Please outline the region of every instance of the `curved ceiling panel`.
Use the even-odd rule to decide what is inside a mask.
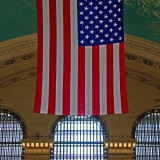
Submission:
[[[153,41],[160,43],[160,1],[158,0],[124,0],[124,17],[125,33]]]
[[[158,44],[160,41],[160,4],[159,0],[124,0],[124,19],[125,33],[153,41],[157,42]],[[14,38],[27,35],[32,34],[37,32],[37,28],[36,7],[36,0],[0,0],[0,27],[1,31],[0,42],[8,40]]]
[[[10,39],[26,35],[30,34],[35,33],[37,32],[37,28],[36,23],[37,23],[36,14],[36,4],[35,0],[0,0],[0,27],[1,31],[0,42]]]

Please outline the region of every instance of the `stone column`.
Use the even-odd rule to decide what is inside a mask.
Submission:
[[[108,160],[133,160],[133,158],[132,151],[136,144],[136,140],[130,139],[132,140],[111,140],[107,139],[106,141],[105,139],[105,145],[108,150]]]
[[[24,139],[20,142],[22,142],[22,145],[25,149],[25,160],[50,160],[50,148],[53,147],[53,140],[46,138],[46,139],[44,138],[40,139],[26,138],[28,139]]]

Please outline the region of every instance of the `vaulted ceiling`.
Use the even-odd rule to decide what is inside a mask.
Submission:
[[[35,90],[36,72],[37,43],[37,29],[36,6],[36,0],[0,0],[0,99],[2,99],[4,105],[11,106],[16,106],[20,97],[22,100],[21,105],[25,106],[24,101],[28,105],[30,110],[32,110],[34,99]],[[154,106],[155,99],[160,99],[160,0],[124,0],[124,20],[125,40],[126,70],[127,84],[128,96],[130,112],[136,112],[142,106],[146,106],[150,108]],[[25,110],[23,107],[21,111]]]

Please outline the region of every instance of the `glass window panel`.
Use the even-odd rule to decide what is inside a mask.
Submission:
[[[151,110],[143,114],[138,118],[133,127],[132,136],[133,139],[134,137],[137,141],[135,149],[133,151],[133,159],[136,160],[160,160],[160,121],[160,109],[155,109],[157,110]]]
[[[107,135],[105,127],[103,123],[100,119],[99,117],[89,116],[61,116],[56,122],[52,128],[51,134],[51,138],[54,139],[54,146],[51,150],[51,155],[50,159],[53,160],[69,160],[67,159],[74,160],[82,160],[80,159],[87,160],[95,160],[93,159],[100,160],[107,160],[107,150],[104,145],[104,139],[107,138]],[[66,138],[61,138],[64,137]]]
[[[3,160],[11,160],[15,159],[16,160],[20,160],[24,159],[24,150],[22,147],[21,143],[21,139],[25,138],[26,136],[26,132],[24,123],[22,121],[19,116],[18,116],[14,113],[6,109],[0,108],[0,159]]]

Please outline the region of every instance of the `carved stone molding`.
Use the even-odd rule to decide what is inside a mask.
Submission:
[[[36,59],[37,55],[37,51],[32,51],[34,52],[30,52],[26,54],[18,56],[2,61],[0,61],[0,69],[3,69],[14,64],[22,63],[22,62],[30,60]],[[131,54],[126,52],[125,55],[126,59],[139,63],[143,63],[141,64],[146,65],[154,68],[159,70],[160,68],[160,63],[158,61],[154,61],[150,59],[143,57],[145,56],[140,56],[135,54]]]
[[[37,55],[37,51],[32,51],[34,52],[30,52],[26,54],[17,56],[3,61],[0,61],[0,69],[3,69],[12,65],[16,65],[16,64],[25,62],[31,60],[36,59]]]
[[[20,70],[11,74],[7,75],[3,77],[0,77],[0,89],[4,87],[17,82],[28,78],[35,77],[36,75],[36,66],[31,67],[26,69]],[[147,84],[159,90],[160,90],[160,79],[158,77],[154,77],[145,73],[141,72],[140,71],[129,68],[126,68],[126,76],[127,78],[131,78]]]
[[[114,149],[131,149],[135,148],[136,142],[136,140],[135,139],[127,140],[118,140],[120,139],[116,140],[112,140],[106,139],[104,143],[105,143],[105,147],[107,148]],[[121,154],[121,150],[119,150],[120,152]]]
[[[116,139],[112,140],[108,139],[104,141],[105,145],[105,146],[108,150],[108,159],[111,160],[129,160],[133,159],[132,151],[136,144],[136,140],[132,139],[128,140],[123,139],[123,140]]]
[[[6,69],[4,68],[9,67],[13,65],[17,65],[19,63],[28,62],[31,60],[36,60],[37,55],[37,51],[36,48],[31,48],[34,47],[32,46],[37,47],[37,34],[31,34],[33,35],[29,35],[17,38],[3,42],[0,43],[0,56],[5,54],[23,50],[29,48],[26,52],[27,53],[23,54],[17,56],[11,57],[2,61],[0,61],[0,69]],[[154,42],[153,42],[140,38],[129,35],[125,35],[125,46],[128,47],[136,49],[150,53],[157,56],[160,56],[160,45]],[[12,73],[5,76],[1,76],[0,79],[0,88],[2,88],[13,83],[32,77],[36,76],[36,64],[35,62],[35,66],[29,66],[25,69],[17,71]],[[136,70],[130,69],[127,65],[126,72],[126,77],[134,79],[142,82],[152,86],[160,90],[160,79],[157,78]],[[160,63],[157,61],[147,58],[142,55],[138,55],[131,53],[126,52],[125,57],[126,55],[126,60],[131,61],[136,63],[140,63],[143,65],[149,66],[154,68],[155,69],[159,70],[160,68]]]
[[[9,74],[3,77],[0,77],[0,89],[4,87],[17,82],[28,78],[35,77],[36,75],[36,68],[35,66],[33,67],[28,67],[30,68],[20,70],[16,72],[14,72],[11,74]]]
[[[125,47],[127,47],[135,49],[148,53],[155,55],[160,57],[160,45],[158,43],[144,39],[137,37],[129,35],[125,35]]]
[[[160,90],[160,79],[152,76],[140,71],[129,68],[126,68],[126,77],[134,79],[147,84],[159,90]]]
[[[0,43],[0,56],[4,55],[8,53],[17,51],[23,49],[29,48],[34,46],[37,47],[37,33],[33,34],[16,38],[9,40]],[[146,51],[144,52],[150,53],[154,55],[160,56],[160,46],[159,44],[152,41],[151,41],[137,37],[125,34],[125,46],[131,48],[137,49],[141,51]]]
[[[17,38],[16,38],[9,40],[0,43],[0,56],[13,52],[20,51],[18,50],[26,49],[32,47],[37,47],[37,34],[33,34],[25,36],[24,36]]]
[[[140,56],[135,54],[131,54],[126,52],[125,54],[126,60],[128,60],[133,61],[137,63],[142,63],[140,64],[145,65],[155,68],[153,69],[157,69],[160,70],[160,63],[157,61],[152,60],[143,56]]]
[[[50,158],[50,148],[53,147],[53,140],[51,139],[35,139],[29,138],[27,139],[23,139],[22,141],[22,145],[25,149],[25,160],[49,160]]]

